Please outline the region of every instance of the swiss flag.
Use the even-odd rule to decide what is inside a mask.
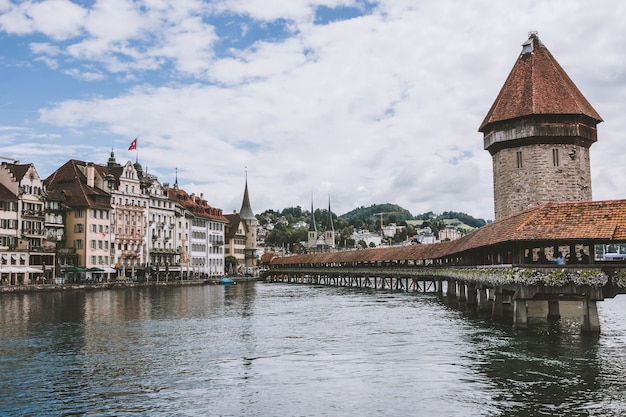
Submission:
[[[131,143],[128,149],[129,150],[133,150],[137,149],[137,138],[135,138]]]

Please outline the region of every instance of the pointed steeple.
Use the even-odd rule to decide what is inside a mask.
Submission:
[[[315,220],[313,204],[313,199],[311,199],[311,219],[309,228],[309,232],[317,232],[316,222]]]
[[[245,187],[244,191],[244,195],[241,208],[240,213],[241,218],[248,220],[256,219],[252,210],[249,197],[247,179],[247,170],[246,172]]]
[[[177,174],[177,166],[175,169],[175,176],[174,189],[177,190],[179,189]]]
[[[328,212],[329,217],[328,224],[328,230],[334,232],[334,227],[332,214],[331,209],[330,196],[329,194]]]

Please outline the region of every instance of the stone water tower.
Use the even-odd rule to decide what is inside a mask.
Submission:
[[[501,90],[479,129],[484,135],[484,148],[492,154],[495,215],[496,220],[546,202],[592,201],[589,147],[597,140],[597,124],[603,122],[601,118],[539,39],[536,32],[531,32],[527,41],[523,43],[521,52]]]

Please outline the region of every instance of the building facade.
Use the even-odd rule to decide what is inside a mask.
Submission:
[[[46,238],[44,223],[45,219],[45,187],[33,164],[21,164],[15,161],[11,163],[3,162],[0,166],[0,229],[0,282],[7,284],[27,284],[35,280],[44,278],[44,269],[54,268],[55,262],[55,252],[44,245]]]
[[[122,277],[132,279],[140,277],[145,277],[148,258],[147,244],[148,216],[148,209],[150,201],[145,182],[142,182],[142,173],[141,166],[128,161],[123,165],[116,164],[112,151],[107,167],[106,177],[110,194],[111,214],[111,230],[110,237],[113,247],[111,251],[113,265]]]
[[[51,238],[57,238],[57,251],[59,259],[59,274],[72,280],[93,279],[104,279],[117,272],[111,268],[111,215],[110,194],[106,191],[107,183],[95,164],[76,160],[69,160],[48,177],[45,182],[49,198],[48,203],[52,209],[50,217],[62,216],[64,229],[61,239],[58,239],[58,226],[54,228]]]

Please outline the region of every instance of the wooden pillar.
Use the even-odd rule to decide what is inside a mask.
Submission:
[[[598,333],[600,332],[600,326],[599,317],[597,309],[597,304],[596,300],[591,299],[588,292],[583,300],[582,313],[581,332]]]
[[[502,287],[496,287],[493,291],[492,317],[492,319],[497,320],[502,319],[504,315],[503,304],[503,300]]]
[[[467,285],[467,304],[470,308],[471,307],[477,306],[477,287],[476,283],[471,283]]]
[[[456,281],[452,279],[448,279],[447,282],[447,295],[450,297],[456,297],[457,293],[456,292]]]
[[[479,312],[483,312],[488,311],[488,301],[487,290],[485,287],[481,286],[478,289],[478,300],[477,311]]]
[[[467,300],[466,289],[466,284],[463,282],[458,281],[458,298],[460,302],[463,302]]]
[[[560,313],[559,305],[559,301],[557,300],[548,300],[548,317],[547,315],[548,320],[559,320],[561,316]]]
[[[526,300],[514,299],[513,304],[514,302],[514,306],[513,329],[528,329],[528,315],[527,311]]]

